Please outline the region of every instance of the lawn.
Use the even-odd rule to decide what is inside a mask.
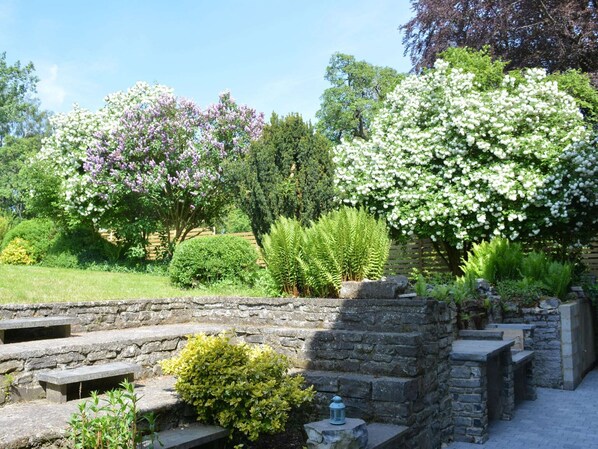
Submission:
[[[232,285],[221,285],[210,288],[189,290],[183,290],[170,285],[168,277],[135,273],[122,273],[42,267],[36,266],[17,266],[0,264],[0,304],[81,301],[125,299],[144,299],[209,295],[230,296],[262,296],[263,292],[258,289],[242,288]]]

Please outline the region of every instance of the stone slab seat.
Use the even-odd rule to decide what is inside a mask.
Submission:
[[[454,360],[481,362],[485,362],[490,358],[495,356],[508,349],[514,345],[514,341],[510,340],[457,340],[453,342],[450,358]]]
[[[523,365],[532,361],[534,357],[534,351],[524,350],[522,351],[513,351],[512,354],[513,363],[514,363],[516,367]]]
[[[514,386],[515,402],[518,403],[524,400],[535,400],[537,396],[533,379],[533,371],[534,351],[525,350],[519,351],[512,350],[512,357],[514,368]]]
[[[158,449],[194,449],[192,448],[216,449],[224,446],[225,440],[229,436],[229,431],[221,427],[212,425],[205,425],[197,423],[186,426],[158,432],[158,441],[154,441],[153,447]],[[150,449],[152,446],[151,442],[146,436],[139,449]]]
[[[397,449],[403,442],[405,436],[409,429],[405,426],[377,423],[371,423],[367,425],[368,433],[368,442],[367,449]]]
[[[58,403],[63,403],[68,400],[69,392],[68,385],[79,384],[92,381],[101,380],[106,380],[104,387],[113,388],[125,379],[130,381],[134,381],[134,375],[140,371],[139,365],[122,362],[115,362],[101,365],[82,366],[75,369],[55,370],[39,373],[37,377],[39,381],[46,383],[46,396],[48,401]]]
[[[54,316],[50,317],[40,317],[22,318],[6,320],[0,320],[0,344],[50,338],[62,338],[69,337],[71,333],[71,325],[77,322],[76,317],[62,316]]]

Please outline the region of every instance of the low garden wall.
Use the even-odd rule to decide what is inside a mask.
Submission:
[[[29,317],[62,316],[75,316],[79,322],[71,328],[75,332],[85,332],[103,330],[132,328],[132,327],[190,322],[192,318],[189,299],[183,298],[169,298],[165,299],[105,301],[65,303],[15,304],[0,305],[0,319],[9,319]]]

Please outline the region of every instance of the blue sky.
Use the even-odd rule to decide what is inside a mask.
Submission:
[[[410,70],[410,61],[404,56],[399,27],[412,16],[408,0],[311,0],[289,1],[177,0],[165,1],[114,0],[94,1],[0,0],[0,51],[6,51],[8,63],[33,61],[39,78],[38,93],[43,108],[58,112],[70,111],[74,102],[95,111],[108,93],[129,88],[137,81],[155,82],[173,87],[176,94],[193,99],[203,107],[216,101],[220,92],[228,89],[238,102],[247,104],[268,115],[273,111],[282,114],[298,112],[312,121],[319,106],[321,93],[328,85],[324,78],[324,72],[331,55],[338,50],[377,65],[386,65],[405,72]]]

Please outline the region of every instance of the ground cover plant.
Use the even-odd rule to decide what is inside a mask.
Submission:
[[[288,374],[289,362],[285,356],[278,354],[270,347],[253,345],[242,343],[232,344],[232,335],[207,336],[202,333],[190,338],[180,355],[161,363],[164,373],[176,375],[175,389],[183,399],[194,407],[200,422],[219,425],[230,430],[232,440],[255,442],[261,435],[278,433],[284,431],[291,411],[309,403],[314,397],[313,387],[303,388],[304,379],[300,375],[292,376]]]

